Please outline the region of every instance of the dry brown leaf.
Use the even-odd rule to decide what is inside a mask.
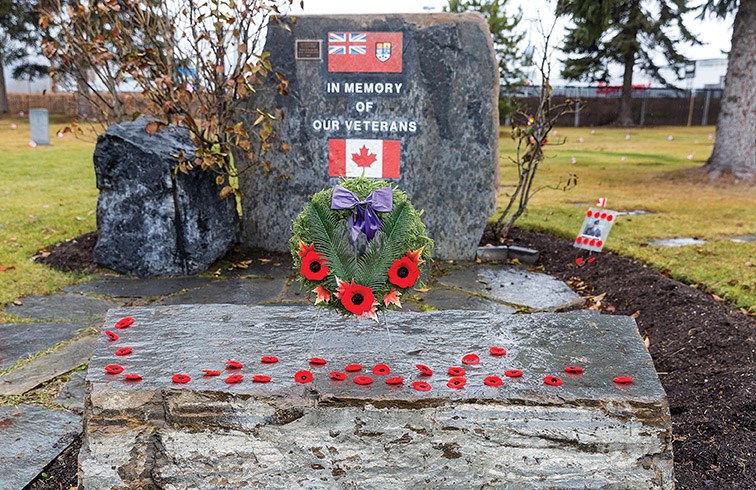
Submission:
[[[639,317],[641,313],[641,311],[640,310],[636,310],[633,314],[630,315],[630,317],[635,319]]]

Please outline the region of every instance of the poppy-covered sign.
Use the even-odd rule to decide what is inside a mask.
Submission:
[[[573,244],[574,247],[591,251],[599,252],[603,249],[611,229],[618,215],[617,211],[608,210],[599,208],[590,208],[587,212],[580,230]]]

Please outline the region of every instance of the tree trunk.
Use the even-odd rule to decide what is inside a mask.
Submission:
[[[6,88],[5,81],[4,66],[1,59],[0,61],[0,114],[4,114],[9,112],[9,106],[7,98]]]
[[[75,76],[77,87],[77,105],[78,115],[86,119],[91,115],[91,107],[90,92],[86,77],[86,73],[83,73],[77,69]]]
[[[717,125],[715,142],[713,152],[705,166],[711,177],[715,178],[724,173],[728,173],[738,178],[753,181],[756,176],[756,83],[756,57],[753,50],[756,43],[756,1],[741,1],[734,22],[731,50],[729,56],[724,89]]]
[[[632,107],[632,91],[633,71],[635,60],[635,52],[626,55],[625,59],[623,81],[622,94],[619,114],[616,123],[621,126],[625,127],[634,125]]]

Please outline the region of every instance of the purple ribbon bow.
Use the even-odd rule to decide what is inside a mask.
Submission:
[[[369,194],[366,199],[362,201],[352,192],[340,185],[336,185],[333,192],[331,208],[335,210],[343,210],[355,208],[355,212],[349,219],[352,244],[356,241],[360,232],[364,233],[370,242],[382,225],[376,211],[389,212],[393,209],[393,194],[390,187],[379,188]]]

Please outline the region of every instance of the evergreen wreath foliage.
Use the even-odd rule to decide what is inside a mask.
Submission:
[[[405,193],[392,187],[393,206],[390,212],[376,212],[381,222],[380,229],[369,242],[363,233],[352,244],[348,221],[356,209],[336,210],[330,208],[334,189],[326,189],[315,194],[294,221],[290,246],[295,268],[300,270],[299,278],[303,289],[317,293],[316,305],[333,308],[342,313],[375,318],[376,312],[387,310],[391,305],[401,306],[399,298],[402,293],[414,286],[424,262],[430,260],[433,242],[428,236],[419,211],[415,210]],[[391,186],[386,182],[362,177],[342,180],[340,185],[355,194],[359,200],[364,200],[375,190]],[[376,303],[365,304],[371,295]]]

